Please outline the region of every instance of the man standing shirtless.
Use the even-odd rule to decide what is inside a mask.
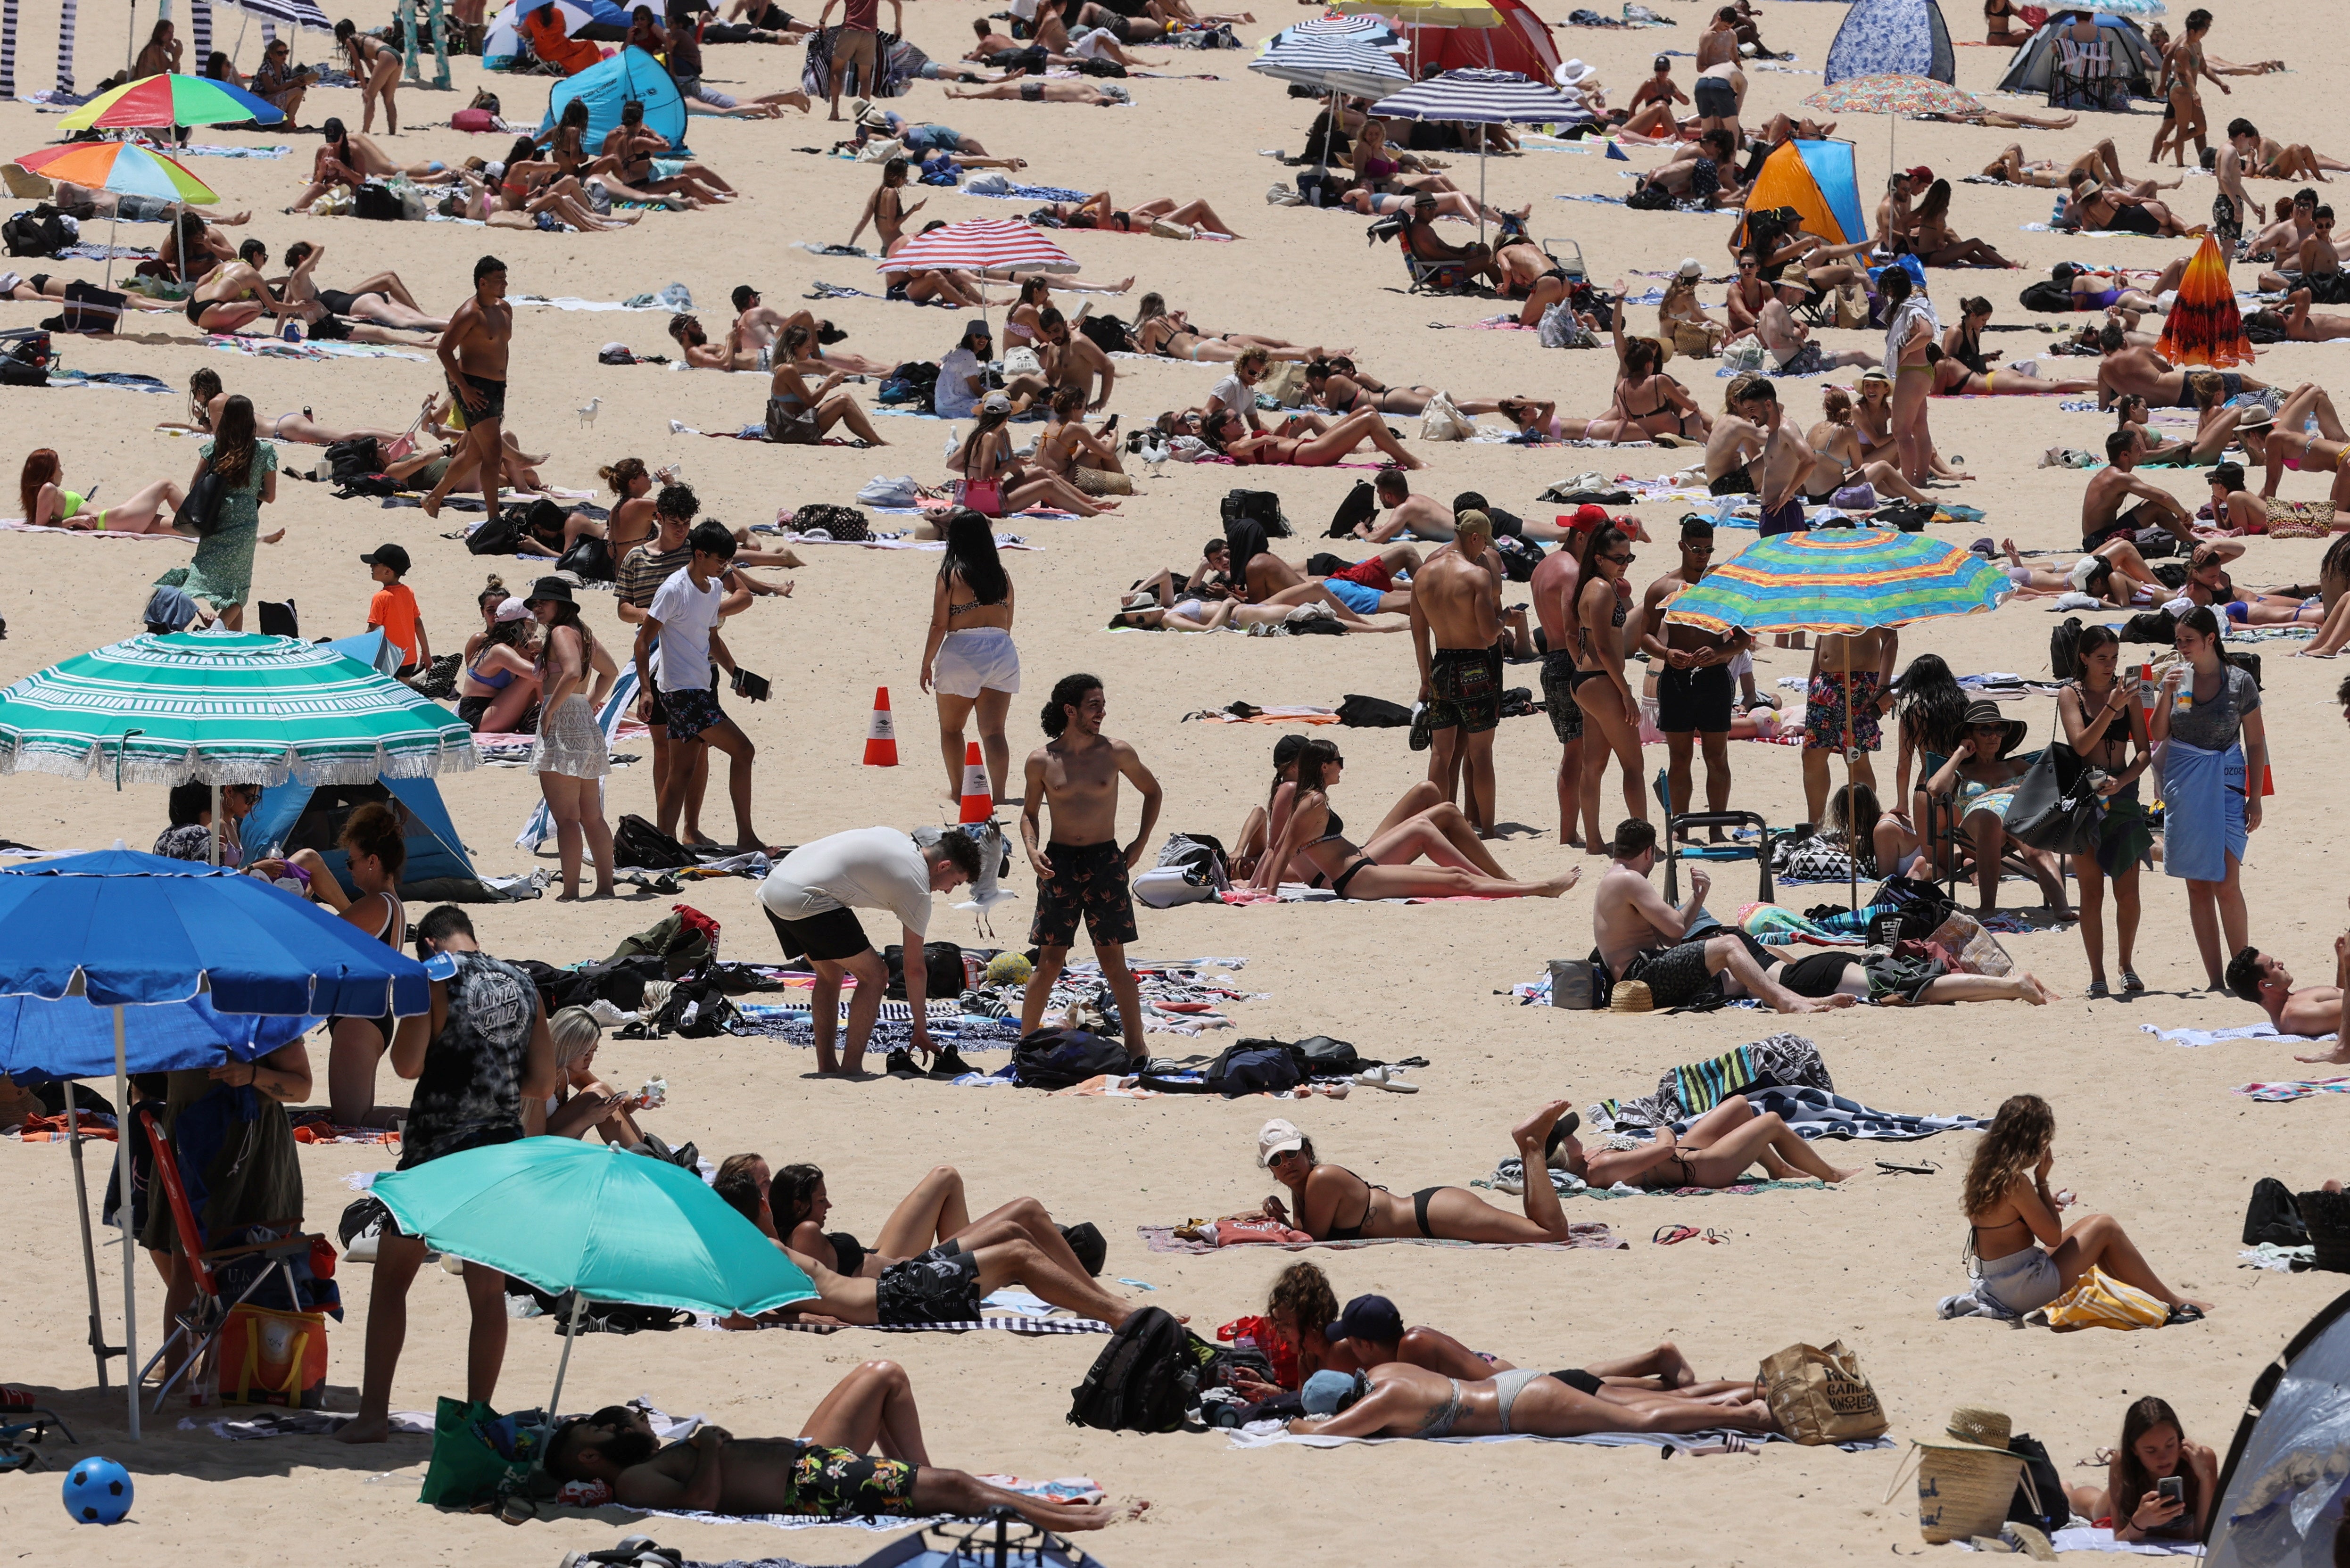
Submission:
[[[1741,410],[1762,438],[1762,472],[1755,486],[1761,502],[1760,533],[1764,537],[1806,530],[1802,488],[1816,458],[1794,422],[1785,419],[1772,382],[1760,378],[1747,386],[1741,396]]]
[[[1654,668],[1662,666],[1659,687],[1658,725],[1668,742],[1669,814],[1692,811],[1692,750],[1701,735],[1707,773],[1708,811],[1727,811],[1732,778],[1727,745],[1734,708],[1731,661],[1752,645],[1752,635],[1742,629],[1724,634],[1665,620],[1665,612],[1675,598],[1700,581],[1711,565],[1716,531],[1704,517],[1692,514],[1681,522],[1679,564],[1647,587],[1640,612],[1641,643]],[[1711,836],[1719,841],[1723,833],[1716,826]]]
[[[1492,752],[1501,707],[1500,586],[1505,575],[1492,544],[1492,524],[1485,513],[1471,510],[1456,514],[1452,545],[1431,555],[1415,579],[1409,623],[1420,679],[1419,701],[1426,705],[1425,724],[1432,738],[1430,778],[1451,799],[1457,770],[1466,772],[1465,813],[1482,837],[1495,836],[1495,782]]]
[[[463,417],[467,444],[476,463],[488,519],[499,517],[504,462],[501,430],[507,389],[508,355],[513,327],[513,307],[505,302],[508,273],[503,261],[484,254],[473,267],[474,294],[453,312],[436,349],[454,403],[452,418]],[[435,516],[452,482],[460,474],[454,463],[422,504],[427,516]]]
[[[1037,1031],[1055,982],[1066,965],[1080,915],[1118,1006],[1128,1055],[1138,1064],[1148,1058],[1139,984],[1124,961],[1124,947],[1138,937],[1128,877],[1147,851],[1163,796],[1159,785],[1131,744],[1101,734],[1107,702],[1098,678],[1075,673],[1056,682],[1040,722],[1049,742],[1027,758],[1021,831],[1027,857],[1038,875],[1038,905],[1029,938],[1040,953],[1024,996],[1021,1026],[1023,1037]],[[1124,776],[1142,795],[1142,813],[1137,835],[1122,850],[1116,839],[1119,777]],[[1039,811],[1049,802],[1053,834],[1048,843],[1040,837]]]
[[[1575,832],[1580,793],[1583,712],[1573,694],[1575,674],[1570,625],[1580,573],[1575,546],[1550,552],[1535,568],[1528,583],[1545,648],[1542,661],[1541,680],[1545,710],[1563,750],[1556,775],[1560,845],[1581,847],[1586,840]],[[1585,826],[1595,838],[1598,833],[1596,820]]]

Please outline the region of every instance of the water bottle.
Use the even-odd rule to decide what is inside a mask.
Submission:
[[[283,321],[281,335],[283,339],[289,342],[298,342],[302,340],[302,329],[298,319],[289,317]]]
[[[2067,209],[2067,196],[2062,192],[2056,196],[2050,222],[2052,227],[2061,226],[2064,221]]]

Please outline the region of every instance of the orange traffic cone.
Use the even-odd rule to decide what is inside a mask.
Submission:
[[[993,820],[994,813],[994,802],[978,742],[967,742],[967,753],[961,794],[959,826]]]
[[[899,763],[894,732],[894,725],[887,687],[878,688],[863,758],[863,765],[894,767]]]

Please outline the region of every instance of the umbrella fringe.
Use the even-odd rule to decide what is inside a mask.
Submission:
[[[475,769],[480,758],[470,736],[436,746],[391,752],[381,749],[325,760],[285,753],[265,761],[259,754],[208,756],[199,750],[165,754],[134,746],[120,759],[120,776],[123,783],[171,786],[187,783],[213,784],[255,784],[272,788],[294,779],[309,785],[367,784],[380,780],[428,778]],[[70,745],[44,742],[12,742],[0,737],[0,776],[27,772],[76,780],[117,776],[117,752],[100,742]]]

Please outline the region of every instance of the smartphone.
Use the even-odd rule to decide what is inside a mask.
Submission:
[[[2166,1503],[2183,1505],[2183,1478],[2177,1476],[2160,1478],[2158,1482],[2158,1493]]]
[[[1115,433],[1118,424],[1119,416],[1114,412],[1102,428],[1102,434],[1106,436]]]

